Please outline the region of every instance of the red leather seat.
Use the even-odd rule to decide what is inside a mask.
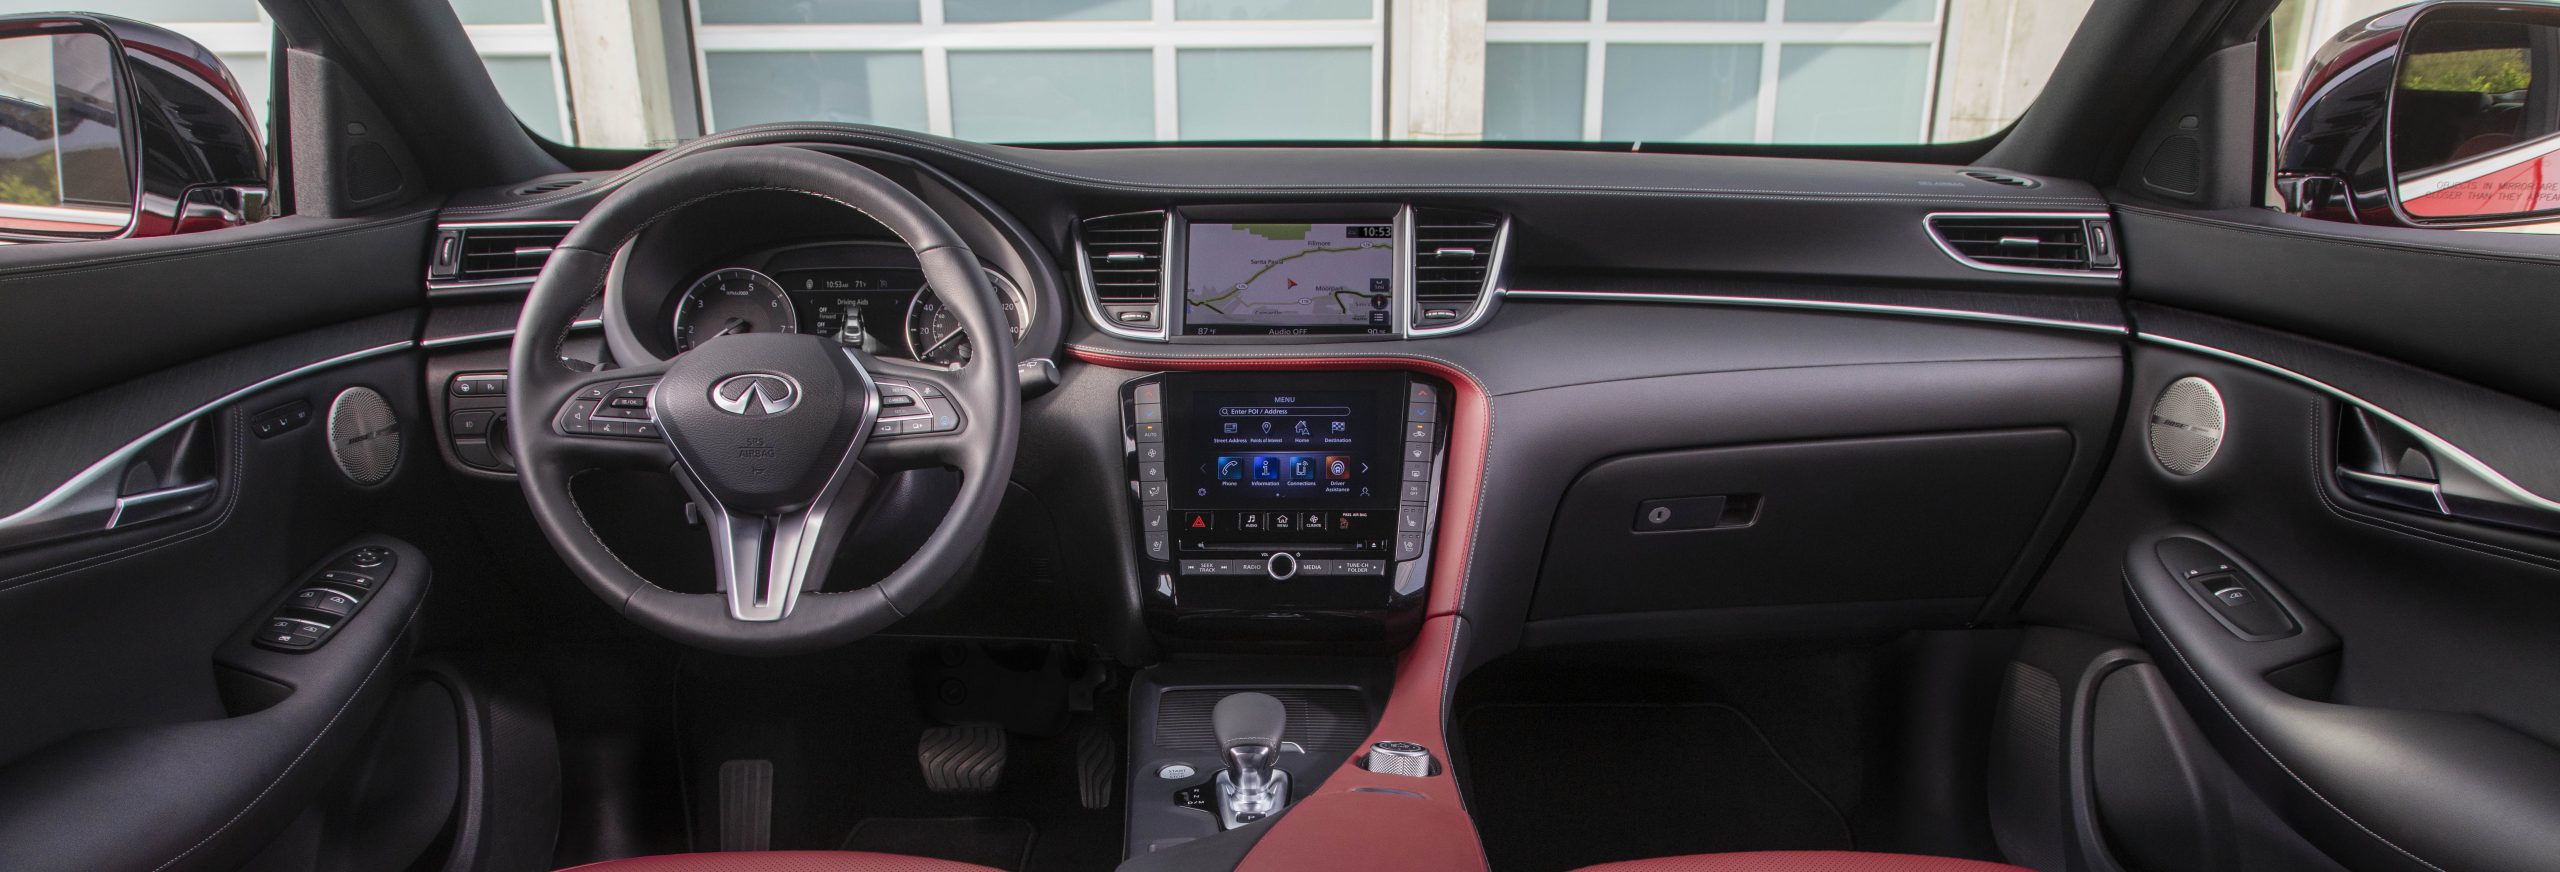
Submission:
[[[2017,866],[1973,860],[1900,854],[1834,851],[1774,851],[1691,855],[1607,863],[1583,868],[1577,872],[2032,872]]]
[[[562,872],[999,872],[991,868],[967,863],[902,855],[846,851],[762,851],[660,855],[611,860],[579,866]]]

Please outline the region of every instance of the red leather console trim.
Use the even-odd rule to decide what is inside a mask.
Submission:
[[[1357,357],[1243,357],[1233,358],[1143,357],[1071,345],[1065,350],[1071,358],[1102,366],[1133,371],[1392,370],[1419,372],[1440,378],[1453,385],[1454,407],[1448,419],[1448,442],[1427,611],[1429,616],[1456,615],[1462,603],[1490,434],[1489,398],[1481,382],[1464,369],[1435,359],[1385,355]]]
[[[967,863],[902,855],[847,851],[768,851],[750,852],[672,854],[619,859],[578,866],[560,872],[999,872],[991,868]]]
[[[1136,371],[1399,370],[1429,374],[1451,383],[1453,395],[1426,622],[1399,659],[1394,685],[1379,723],[1367,741],[1400,740],[1426,745],[1444,768],[1440,774],[1423,778],[1374,774],[1358,766],[1359,755],[1328,777],[1320,791],[1297,800],[1247,856],[1238,872],[1292,872],[1329,869],[1485,870],[1487,862],[1452,775],[1443,719],[1458,634],[1490,435],[1490,400],[1481,382],[1462,368],[1434,359],[1404,356],[1207,358],[1141,357],[1070,345],[1068,355],[1090,364]]]
[[[1238,872],[1291,872],[1334,869],[1461,870],[1480,872],[1488,867],[1479,839],[1448,768],[1450,760],[1443,728],[1443,702],[1460,621],[1456,616],[1438,616],[1428,619],[1414,642],[1400,657],[1394,686],[1382,717],[1367,741],[1400,740],[1426,745],[1443,767],[1439,774],[1420,778],[1371,773],[1358,765],[1359,754],[1333,773],[1315,794],[1298,798],[1238,867]]]
[[[1834,851],[1777,851],[1694,855],[1616,862],[1587,867],[1576,872],[2031,872],[2021,867],[1975,860],[1913,855]]]

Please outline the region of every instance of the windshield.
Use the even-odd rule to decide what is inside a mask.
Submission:
[[[877,124],[984,142],[1028,144],[1361,141],[1640,143],[1916,144],[1978,140],[2014,122],[2040,90],[2092,0],[654,0],[451,0],[501,95],[531,131],[559,142],[590,147],[657,148],[712,132],[769,122],[814,120]],[[247,22],[261,19],[249,0],[75,0],[71,5],[132,13],[191,33],[224,28],[184,21],[202,9]],[[234,67],[263,63],[263,48],[244,30],[217,48]]]

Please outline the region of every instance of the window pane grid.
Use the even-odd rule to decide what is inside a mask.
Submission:
[[[697,83],[706,130],[717,131],[769,120],[730,101],[724,114],[721,79],[752,55],[888,54],[913,57],[920,71],[921,116],[906,124],[885,118],[870,121],[956,137],[1010,123],[973,115],[983,107],[1000,114],[1021,110],[970,72],[996,69],[1011,61],[1045,57],[1059,62],[1056,73],[1091,77],[1095,90],[1067,93],[1101,106],[1078,103],[1050,136],[1004,138],[993,141],[1100,141],[1186,138],[1184,130],[1219,131],[1249,138],[1379,138],[1383,129],[1385,0],[917,0],[915,19],[901,23],[731,24],[705,22],[701,5],[695,7]],[[1339,88],[1345,70],[1361,69],[1358,93],[1368,98],[1351,127],[1337,105],[1320,118],[1270,117],[1266,129],[1195,117],[1186,125],[1181,94],[1187,55],[1190,74],[1235,76],[1238,65],[1260,62],[1307,62],[1298,72]],[[1030,14],[1037,9],[1055,14],[1042,20],[990,20],[1002,14]],[[1193,116],[1218,110],[1215,104],[1194,102]],[[1337,101],[1349,95],[1336,91],[1323,95]],[[1141,68],[1144,81],[1129,80]]]
[[[1550,95],[1571,92],[1570,65],[1554,62],[1553,47],[1581,47],[1579,139],[1588,141],[1795,142],[1929,142],[1946,0],[1586,0],[1577,7],[1567,0],[1504,0],[1493,3],[1486,27],[1488,98],[1486,139],[1531,139],[1518,132],[1562,130],[1562,99],[1545,99],[1534,109],[1492,92],[1496,81]],[[1870,66],[1876,88],[1841,89],[1842,83],[1858,83],[1859,65]],[[1550,47],[1534,73],[1523,67],[1538,46]],[[1741,92],[1748,90],[1749,122],[1741,123]],[[1559,17],[1570,10],[1582,13],[1569,21]]]

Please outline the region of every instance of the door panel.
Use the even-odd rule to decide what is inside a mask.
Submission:
[[[2340,429],[2373,409],[2382,421],[2442,421],[2476,446],[2560,445],[2548,410],[2427,372],[2301,337],[2186,312],[2140,307],[2137,323],[2248,348],[2248,354],[2145,331],[2134,347],[2125,427],[2100,492],[2023,613],[2028,622],[2095,628],[2121,639],[2139,639],[2201,734],[2283,821],[2337,861],[2354,869],[2548,869],[2560,846],[2560,673],[2560,643],[2547,630],[2560,620],[2560,566],[2545,556],[2555,544],[2540,534],[2452,518],[2424,503],[2382,503],[2342,489],[2341,446],[2367,437]],[[2153,401],[2172,382],[2193,375],[2213,382],[2224,403],[2221,449],[2201,472],[2178,476],[2152,457]],[[2405,413],[2340,386],[2365,386],[2396,399],[2436,385],[2423,413]],[[2226,595],[2257,603],[2246,616],[2215,602]],[[2482,448],[2473,459],[2523,456]],[[2118,842],[2145,839],[2143,833],[2110,833]],[[2217,863],[2246,868],[2227,851]]]
[[[0,356],[12,374],[0,386],[0,558],[0,697],[15,705],[0,721],[0,844],[9,869],[236,869],[322,799],[404,678],[431,572],[425,553],[396,537],[405,515],[437,501],[416,341],[426,223],[422,215],[371,220],[280,219],[245,228],[166,239],[19,247],[0,252]],[[385,547],[398,556],[369,590],[340,589],[360,604],[349,618],[328,619],[327,641],[307,650],[275,650],[252,642],[320,572],[361,544]],[[388,478],[358,484],[332,453],[332,401],[358,386],[382,395],[393,418],[336,426],[340,442],[399,446]]]

